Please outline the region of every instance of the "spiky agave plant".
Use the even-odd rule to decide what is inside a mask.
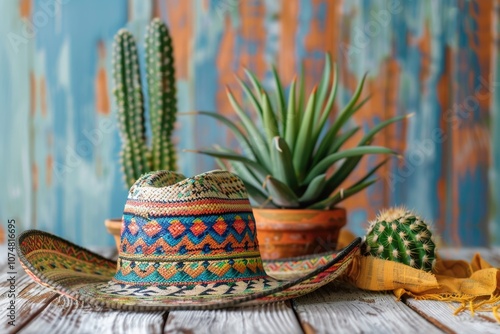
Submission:
[[[365,103],[368,99],[360,100],[366,74],[362,79],[348,104],[338,113],[336,119],[330,124],[329,119],[332,112],[338,86],[337,66],[333,65],[333,81],[331,60],[328,53],[325,57],[325,67],[320,83],[314,87],[306,103],[303,70],[298,81],[296,77],[291,82],[287,99],[276,68],[271,68],[276,89],[272,103],[270,95],[252,72],[245,70],[250,85],[238,78],[239,83],[248,101],[257,115],[263,131],[236,99],[228,87],[227,95],[234,110],[241,120],[241,125],[218,113],[199,111],[195,114],[210,116],[229,127],[240,144],[245,154],[241,154],[233,150],[217,147],[213,150],[200,150],[192,151],[227,161],[230,167],[243,179],[254,205],[266,207],[325,209],[333,207],[340,202],[373,184],[376,180],[371,178],[375,173],[387,160],[377,165],[358,181],[346,188],[339,187],[354,170],[363,156],[369,154],[398,154],[389,148],[370,145],[375,135],[388,125],[406,117],[400,116],[381,122],[366,133],[355,148],[342,149],[343,145],[359,131],[359,126],[343,132],[344,125]],[[329,170],[336,162],[340,164],[331,174]]]

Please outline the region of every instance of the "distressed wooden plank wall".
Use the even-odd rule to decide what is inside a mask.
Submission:
[[[240,95],[234,74],[242,76],[244,67],[251,69],[271,88],[270,64],[275,63],[287,84],[303,63],[306,69],[308,90],[320,76],[325,51],[330,52],[341,68],[339,99],[336,108],[347,102],[364,72],[370,72],[364,96],[372,95],[371,101],[353,118],[349,126],[360,125],[365,129],[390,116],[414,113],[414,118],[389,128],[375,143],[396,147],[405,156],[402,161],[394,160],[379,175],[380,181],[365,192],[345,202],[349,212],[349,228],[358,234],[379,209],[392,204],[404,204],[417,210],[434,223],[446,245],[475,245],[500,244],[497,209],[500,204],[499,186],[500,92],[496,90],[500,60],[498,55],[499,5],[497,0],[398,1],[394,0],[157,0],[114,0],[110,1],[86,0],[20,0],[0,2],[0,101],[2,108],[0,116],[0,219],[2,224],[14,217],[23,229],[34,227],[53,232],[79,243],[93,245],[113,243],[102,225],[104,218],[120,216],[126,194],[118,164],[119,138],[116,127],[111,75],[111,48],[113,35],[122,27],[130,29],[142,45],[146,24],[157,15],[168,23],[174,39],[178,85],[179,111],[214,110],[234,117],[225,95],[225,85]],[[210,120],[181,116],[177,125],[176,139],[179,149],[200,147],[212,143],[234,145],[234,139],[220,125]],[[180,152],[179,168],[186,176],[216,167],[210,158]],[[371,156],[363,159],[360,167],[347,184],[381,160]]]

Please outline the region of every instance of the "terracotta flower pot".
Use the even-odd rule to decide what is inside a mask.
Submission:
[[[122,219],[106,219],[104,223],[109,233],[114,237],[116,245],[118,251],[118,253],[120,249],[121,237],[121,229]]]
[[[254,208],[253,211],[255,217],[260,251],[263,259],[272,259],[292,257],[324,252],[336,249],[340,229],[346,224],[346,213],[345,209],[337,208],[331,210],[283,209],[264,209]]]

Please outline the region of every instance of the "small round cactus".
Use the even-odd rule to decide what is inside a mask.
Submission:
[[[427,224],[418,216],[412,212],[404,208],[393,208],[379,213],[375,221],[371,222],[366,234],[363,246],[363,251],[364,255],[370,255],[384,259],[402,263],[421,270],[431,271],[435,264],[436,259],[435,244],[432,238],[432,234]]]

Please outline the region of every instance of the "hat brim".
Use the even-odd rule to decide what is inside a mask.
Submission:
[[[332,281],[345,271],[359,248],[362,239],[358,238],[341,251],[304,257],[270,261],[264,261],[264,267],[268,276],[263,279],[233,283],[221,283],[191,286],[129,286],[112,280],[116,270],[116,262],[46,232],[35,230],[28,230],[18,235],[17,252],[21,263],[25,270],[36,282],[66,296],[97,306],[102,306],[116,309],[145,311],[183,309],[211,309],[261,304],[295,298],[311,292]]]

